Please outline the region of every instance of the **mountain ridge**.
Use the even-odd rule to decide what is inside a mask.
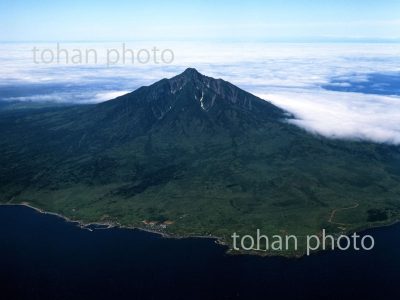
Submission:
[[[160,105],[159,99],[166,101],[167,96],[179,94],[182,90],[187,89],[194,93],[193,97],[204,111],[212,110],[216,100],[225,101],[233,105],[239,105],[248,110],[252,110],[252,102],[257,102],[258,105],[263,105],[267,106],[277,114],[284,111],[268,102],[245,91],[222,79],[216,79],[203,75],[193,68],[187,68],[185,71],[169,79],[165,78],[148,86],[142,87],[130,93],[126,94],[105,102],[115,101],[134,100],[137,93],[138,94],[145,97],[144,101],[149,102],[155,101]],[[161,108],[161,114],[165,113]],[[167,106],[171,104],[168,100]],[[158,118],[161,116],[155,113]]]

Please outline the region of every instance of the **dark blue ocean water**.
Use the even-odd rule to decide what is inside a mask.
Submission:
[[[0,206],[0,299],[400,299],[400,224],[367,231],[375,237],[376,243],[374,250],[367,252],[346,251],[342,252],[326,252],[299,259],[265,258],[250,256],[233,256],[225,254],[225,248],[208,239],[166,239],[154,234],[129,229],[100,229],[90,232],[55,216],[41,214],[27,207],[15,206]]]
[[[333,78],[330,83],[324,85],[321,87],[327,90],[345,92],[352,92],[368,94],[387,95],[393,95],[400,96],[400,74],[396,73],[389,74],[373,73],[363,75],[362,81],[355,73],[352,77],[345,76],[345,78]]]

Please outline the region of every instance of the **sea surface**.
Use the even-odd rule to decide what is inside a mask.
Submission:
[[[333,251],[320,253],[298,259],[289,259],[277,257],[233,256],[225,253],[226,249],[210,239],[193,238],[185,239],[166,239],[156,234],[135,230],[115,228],[107,229],[100,227],[91,231],[53,215],[43,214],[25,206],[0,206],[0,299],[191,299],[400,299],[400,224],[369,230],[364,233],[374,235],[376,246],[372,251],[359,252],[353,251]]]

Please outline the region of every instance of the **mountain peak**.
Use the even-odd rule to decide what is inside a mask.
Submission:
[[[188,67],[190,68],[185,69],[185,71],[181,73],[181,75],[188,76],[192,76],[197,75],[195,76],[201,75],[203,74],[199,73],[195,68]]]
[[[257,118],[256,115],[262,119],[270,117],[276,119],[281,117],[283,111],[269,103],[251,94],[228,82],[221,79],[217,79],[201,74],[194,68],[188,68],[181,73],[169,79],[163,79],[147,87],[139,89],[122,97],[118,98],[125,103],[130,102],[135,99],[133,103],[137,104],[136,111],[142,108],[146,110],[146,116],[152,115],[159,120],[164,118],[167,114],[181,117],[184,114],[191,114],[196,116],[200,110],[209,115],[220,116],[231,111],[240,112],[244,118]]]
[[[187,68],[187,69],[173,78],[183,79],[184,82],[188,81],[197,80],[205,77],[204,75],[199,72],[194,68]]]

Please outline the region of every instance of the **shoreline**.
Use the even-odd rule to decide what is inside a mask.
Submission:
[[[158,235],[164,238],[176,239],[191,238],[203,238],[210,239],[214,240],[216,244],[228,247],[229,250],[228,245],[223,242],[220,237],[212,236],[190,235],[176,235],[168,233],[153,229],[133,226],[122,225],[118,223],[114,224],[109,222],[92,222],[86,223],[81,220],[74,220],[63,215],[62,214],[48,211],[33,206],[27,202],[22,202],[20,203],[0,203],[0,206],[21,206],[30,208],[39,213],[44,214],[51,215],[62,219],[67,222],[77,224],[79,228],[90,231],[94,231],[88,226],[106,226],[103,228],[98,228],[95,230],[102,230],[116,228],[134,230],[138,230]]]
[[[81,220],[73,220],[61,214],[44,210],[31,205],[27,202],[23,202],[19,203],[0,203],[0,206],[21,206],[29,208],[41,214],[45,214],[54,216],[60,218],[65,222],[74,223],[80,228],[92,232],[95,230],[102,230],[115,228],[120,229],[137,230],[153,234],[157,234],[163,238],[173,239],[204,238],[213,240],[215,244],[226,248],[225,253],[229,255],[255,255],[259,257],[280,257],[288,259],[300,259],[307,256],[306,253],[279,253],[254,251],[237,251],[230,248],[228,244],[223,241],[221,237],[212,236],[190,235],[177,235],[168,233],[153,229],[133,226],[122,225],[117,223],[115,224],[108,222],[94,222],[86,223]],[[358,233],[362,233],[366,231],[376,229],[392,226],[400,222],[400,220],[396,219],[388,223],[375,226],[370,225],[363,228],[357,229],[344,234],[347,234],[356,232]],[[331,250],[325,250],[319,249],[311,254],[317,254],[322,252],[333,251]],[[103,228],[91,229],[89,226],[106,226]]]

